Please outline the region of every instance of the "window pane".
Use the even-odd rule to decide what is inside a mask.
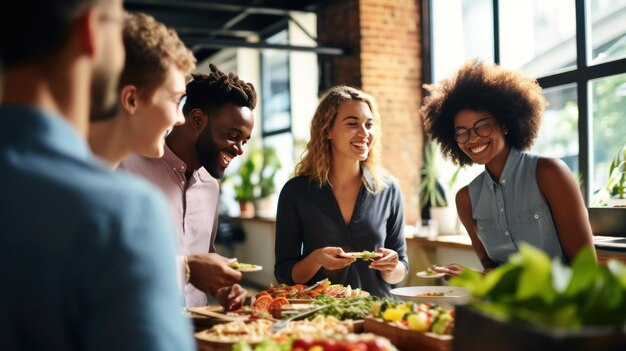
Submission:
[[[592,63],[596,64],[599,63],[626,57],[626,0],[592,0],[589,5],[591,22],[591,27]]]
[[[491,0],[438,0],[431,2],[433,18],[432,23],[432,49],[433,81],[436,82],[450,75],[460,67],[464,61],[474,58],[479,58],[489,62],[493,62],[493,9]]]
[[[264,50],[262,53],[262,78],[263,108],[262,131],[265,133],[283,129],[290,128],[290,104],[289,69],[289,52],[281,50]],[[274,44],[288,44],[288,33],[286,29],[269,38],[266,42]]]
[[[622,74],[591,81],[592,101],[592,148],[593,156],[592,160],[591,189],[594,195],[592,205],[599,205],[604,204],[607,194],[600,191],[605,188],[609,177],[609,167],[612,160],[624,146],[626,142],[626,125],[624,116],[626,109],[626,74]]]
[[[276,193],[279,193],[283,186],[293,173],[295,167],[294,160],[294,141],[291,133],[283,133],[265,137],[263,140],[264,146],[270,146],[274,148],[281,163],[281,168],[277,173],[274,179],[275,181]]]
[[[501,0],[500,5],[500,31],[501,65],[511,68],[520,69],[533,76],[538,77],[552,74],[565,69],[570,69],[576,66],[576,42],[575,37],[576,29],[575,0],[527,0],[523,1],[515,0]]]
[[[577,179],[579,179],[579,166],[578,164],[579,156],[578,122],[577,91],[576,83],[557,87],[544,89],[543,94],[548,101],[548,108],[544,113],[538,136],[531,150],[534,153],[544,156],[558,158],[562,159],[566,163]]]

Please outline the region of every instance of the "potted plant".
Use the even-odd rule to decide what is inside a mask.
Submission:
[[[253,178],[256,168],[253,158],[248,157],[239,169],[238,173],[239,181],[234,187],[235,191],[235,199],[239,202],[241,214],[239,215],[243,218],[250,218],[255,216],[253,201],[255,198],[254,192],[255,186],[253,182]]]
[[[266,147],[262,149],[257,147],[251,147],[247,153],[247,157],[237,172],[234,188],[236,200],[240,203],[241,216],[245,218],[254,217],[255,215],[266,216],[272,216],[273,201],[275,190],[275,176],[281,167],[276,151],[273,147]]]
[[[422,209],[427,209],[431,220],[435,221],[437,228],[438,234],[444,235],[457,234],[457,217],[454,208],[449,206],[445,191],[440,182],[440,178],[439,166],[437,161],[438,153],[438,149],[436,143],[430,142],[425,147],[423,167],[421,171],[421,181],[419,187],[420,197],[420,201]],[[448,183],[448,188],[451,189],[456,179],[461,168],[459,166]]]
[[[273,217],[275,214],[274,208],[275,198],[275,176],[282,166],[275,149],[272,147],[264,147],[261,153],[262,158],[261,167],[258,174],[258,196],[255,200],[255,208],[258,215],[266,217]]]
[[[609,194],[608,205],[612,207],[626,207],[626,144],[617,154],[612,161],[609,170],[609,177],[606,189]]]

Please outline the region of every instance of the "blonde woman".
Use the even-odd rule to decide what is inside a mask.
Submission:
[[[276,255],[275,276],[280,283],[293,284],[311,284],[327,277],[333,284],[342,284],[368,291],[373,295],[390,297],[390,286],[403,280],[407,272],[408,264],[403,233],[403,211],[401,194],[398,185],[385,173],[380,164],[380,117],[376,103],[373,97],[357,89],[345,86],[336,86],[323,95],[311,123],[310,139],[305,156],[296,167],[296,176],[285,185],[280,194],[276,223]],[[364,250],[376,252],[383,256],[372,261],[357,260],[345,256],[346,252],[359,252]]]

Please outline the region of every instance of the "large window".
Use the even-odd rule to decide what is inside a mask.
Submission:
[[[277,173],[275,181],[278,187],[277,192],[287,180],[294,165],[294,146],[291,121],[290,66],[290,57],[288,51],[267,49],[261,51],[261,72],[263,107],[261,133],[264,147],[273,147],[276,151],[282,166],[281,170]],[[289,29],[284,29],[266,39],[267,43],[289,45]]]
[[[537,78],[549,103],[538,138],[531,151],[544,155],[561,158],[570,168],[579,182],[588,207],[603,205],[598,199],[606,187],[611,161],[626,142],[626,0],[424,0],[424,7],[428,12],[429,26],[430,60],[424,66],[432,69],[424,76],[435,82],[455,71],[467,59],[478,58],[520,70]],[[461,183],[467,183],[471,179],[461,179]]]

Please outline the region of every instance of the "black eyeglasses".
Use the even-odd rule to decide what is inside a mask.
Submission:
[[[481,137],[488,137],[492,133],[493,127],[498,123],[494,122],[477,121],[472,128],[459,127],[455,129],[455,133],[454,138],[456,142],[460,144],[464,144],[469,141],[470,135],[471,130],[473,130],[475,134]]]

